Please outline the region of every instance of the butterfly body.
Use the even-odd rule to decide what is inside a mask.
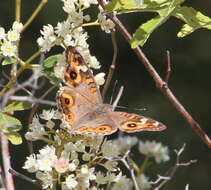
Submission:
[[[88,66],[78,51],[73,47],[69,46],[66,51],[66,56],[67,64],[63,78],[63,81],[66,85],[59,90],[57,94],[57,101],[61,112],[63,116],[64,125],[70,133],[77,134],[109,135],[115,132],[119,129],[125,132],[131,133],[141,131],[160,131],[165,129],[167,127],[161,123],[146,117],[128,113],[122,112],[116,112],[111,104],[103,104],[101,95],[97,85],[91,72]]]

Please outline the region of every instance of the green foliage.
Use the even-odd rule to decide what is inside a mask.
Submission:
[[[180,5],[186,0],[156,0],[158,1],[150,0],[145,0],[141,8],[137,4],[135,0],[112,0],[106,7],[105,11],[110,12],[117,11],[118,14],[132,13],[137,12],[154,12],[158,14],[158,15],[145,23],[141,24],[135,32],[132,39],[131,44],[131,48],[136,48],[138,45],[143,46],[153,31],[168,20],[172,16],[185,22],[181,29],[177,34],[178,37],[184,37],[190,34],[196,30],[202,28],[211,29],[211,18],[208,17],[190,7]]]
[[[3,109],[3,112],[5,112],[17,111],[29,109],[32,107],[32,103],[28,102],[20,101],[15,101],[17,102],[13,102]]]
[[[50,68],[54,67],[57,63],[57,56],[59,55],[52,55],[54,56],[50,56],[44,60],[43,66],[46,68]]]
[[[4,65],[12,64],[16,62],[17,60],[15,58],[11,57],[5,57],[5,58],[2,62],[1,64]]]
[[[52,70],[52,69],[57,63],[57,56],[59,55],[55,55],[51,56],[45,59],[43,64],[43,68],[41,72],[40,71],[39,76],[43,76],[47,78],[51,84],[55,84],[58,80],[58,78],[57,78]]]
[[[20,135],[20,134],[16,133],[22,128],[22,125],[20,121],[16,118],[8,115],[8,114],[0,112],[0,128],[8,138],[12,144],[17,145],[22,143],[22,139]]]

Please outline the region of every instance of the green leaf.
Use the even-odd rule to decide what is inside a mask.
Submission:
[[[134,48],[136,48],[138,45],[143,46],[146,41],[149,37],[151,33],[165,21],[163,17],[158,16],[154,18],[145,23],[139,27],[133,35],[131,43],[131,47]]]
[[[49,72],[47,76],[46,76],[49,80],[51,84],[56,84],[54,83],[58,82],[58,78],[55,76],[54,72]]]
[[[190,7],[188,7],[182,6],[184,7],[179,7],[177,11],[175,12],[174,16],[179,19],[185,22],[186,23],[178,33],[177,36],[179,37],[183,37],[190,34],[196,30],[201,28],[205,28],[211,30],[211,18],[202,14],[201,12],[197,11],[194,9]]]
[[[106,6],[105,9],[106,12],[112,12],[118,10],[125,9],[129,9],[140,8],[140,4],[139,6],[136,0],[114,0],[110,1]]]
[[[16,132],[13,132],[9,133],[5,133],[5,134],[10,142],[15,145],[18,145],[22,143],[22,138],[20,134]]]
[[[19,131],[22,127],[22,125],[20,121],[16,118],[0,112],[0,129],[5,133],[15,132]]]
[[[6,65],[15,63],[17,60],[14,58],[10,57],[6,57],[2,62],[2,65]]]
[[[43,65],[45,68],[50,68],[54,67],[57,63],[57,56],[59,55],[55,55],[51,56],[44,60]]]
[[[13,102],[3,109],[3,112],[17,111],[22,110],[30,109],[32,107],[32,103],[28,102],[20,101],[15,101],[17,102]]]

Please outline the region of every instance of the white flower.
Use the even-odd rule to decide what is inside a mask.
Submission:
[[[47,121],[53,119],[54,119],[55,111],[54,109],[49,109],[51,110],[43,110],[42,114],[38,115],[41,116],[39,117]]]
[[[73,38],[71,34],[67,34],[64,39],[64,42],[66,46],[75,46],[75,43]]]
[[[12,43],[8,41],[4,41],[4,42],[1,47],[2,54],[5,56],[14,56],[16,51],[16,46],[12,44]]]
[[[65,38],[66,36],[70,31],[70,24],[71,23],[67,22],[63,21],[65,22],[58,22],[58,23],[55,29],[56,29],[55,32],[57,35],[62,37]]]
[[[69,170],[71,171],[75,171],[77,167],[77,165],[73,162],[69,164]]]
[[[52,167],[53,167],[56,160],[57,160],[57,156],[55,154],[55,147],[51,146],[46,146],[38,152],[40,152],[41,153],[37,155],[37,162],[39,169],[39,170],[44,171],[52,171]]]
[[[25,138],[28,140],[29,140],[33,141],[38,139],[43,136],[47,134],[43,126],[40,124],[39,119],[37,116],[34,116],[32,122],[30,126],[30,131],[25,134]]]
[[[78,184],[78,182],[76,180],[75,176],[72,174],[70,175],[67,177],[66,176],[65,182],[68,188],[71,189],[75,188]]]
[[[112,182],[116,182],[120,181],[122,177],[125,178],[123,177],[125,176],[122,176],[122,172],[118,172],[120,173],[116,175],[116,173],[114,173],[108,172],[107,178],[110,183]]]
[[[70,14],[71,12],[75,11],[75,5],[73,0],[63,0],[64,4],[63,9],[64,11]]]
[[[120,154],[119,149],[116,143],[115,145],[111,140],[107,141],[103,141],[105,142],[102,144],[101,150],[103,154],[103,156],[108,158],[112,157],[116,157]]]
[[[53,35],[54,35],[54,29],[52,25],[48,24],[49,25],[44,25],[43,28],[44,29],[40,31],[43,36],[45,37],[49,37]]]
[[[65,71],[66,59],[64,54],[61,54],[57,56],[57,63],[55,67],[54,68],[54,72],[57,78],[63,78]]]
[[[42,181],[42,187],[43,189],[52,188],[53,186],[54,179],[53,178],[53,173],[51,172],[42,172],[38,171],[36,174],[36,178]]]
[[[65,157],[60,157],[59,159],[55,160],[54,165],[55,170],[59,173],[64,173],[68,170],[69,166],[69,159],[63,158]]]
[[[151,142],[147,141],[145,143],[141,141],[139,143],[139,150],[142,154],[149,155],[155,157],[156,162],[159,163],[162,161],[168,161],[169,159],[168,151],[168,147],[164,146],[163,147],[161,143],[158,143],[154,141]]]
[[[75,12],[71,12],[70,17],[70,22],[71,22],[76,26],[78,26],[83,23],[83,12],[79,12],[73,11]]]
[[[14,30],[9,30],[11,31],[8,31],[7,35],[7,39],[12,42],[14,42],[20,39],[20,35],[19,32],[18,32]]]
[[[23,24],[16,21],[15,21],[12,26],[12,29],[18,32],[19,34],[23,28]]]
[[[43,36],[44,37],[39,37],[37,40],[38,45],[41,47],[41,51],[43,52],[45,51],[49,51],[51,48],[56,42],[56,37],[54,33],[54,30],[52,25],[48,24],[48,25],[43,26],[43,30],[40,31]]]
[[[137,137],[125,136],[124,137],[120,137],[116,140],[112,142],[116,143],[121,153],[124,153],[129,150],[135,145],[136,145],[138,141]]]
[[[85,161],[89,161],[91,156],[90,154],[86,153],[85,152],[82,156],[82,159]]]
[[[148,179],[148,177],[143,174],[140,176],[140,189],[145,190],[152,188],[151,187],[151,185]]]
[[[89,63],[89,67],[95,69],[100,69],[101,66],[99,62],[95,56],[90,56],[90,59],[88,63]]]
[[[50,51],[51,47],[55,44],[51,43],[51,42],[47,37],[46,39],[42,37],[39,37],[37,40],[38,45],[41,47],[41,52],[42,52]]]
[[[110,33],[111,32],[111,28],[112,30],[115,26],[115,25],[112,20],[108,19],[106,19],[106,16],[101,14],[100,12],[98,15],[98,20],[101,26],[101,29],[107,33]]]
[[[94,76],[94,78],[97,84],[99,85],[103,85],[105,83],[105,79],[104,76],[105,78],[105,73],[98,73],[98,74]]]
[[[5,29],[2,27],[0,27],[0,40],[5,39],[6,34],[5,33]]]
[[[96,177],[96,183],[101,184],[106,184],[108,181],[107,177],[101,172],[99,172],[101,171],[97,172]]]
[[[127,190],[132,188],[132,184],[131,180],[125,177],[126,176],[121,176],[121,177],[117,183],[114,183],[113,188],[112,186],[112,190]]]
[[[23,169],[26,169],[27,171],[32,173],[37,171],[38,170],[37,159],[36,161],[36,156],[37,155],[33,154],[28,157],[27,158],[27,159],[24,164]]]
[[[114,161],[111,161],[109,160],[105,162],[104,165],[105,168],[110,171],[117,171],[117,168],[118,162]]]
[[[88,166],[87,165],[83,165],[81,168],[80,173],[80,177],[87,178],[90,180],[95,180],[96,179],[96,175],[94,174],[95,168],[88,168]]]

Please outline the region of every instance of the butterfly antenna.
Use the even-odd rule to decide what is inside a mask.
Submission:
[[[110,102],[110,104],[112,104],[114,93],[115,90],[118,82],[117,79],[114,84],[114,88],[113,88],[111,97]]]
[[[119,101],[123,92],[124,88],[125,87],[121,86],[117,96],[113,104],[112,103],[113,110],[116,108]]]

